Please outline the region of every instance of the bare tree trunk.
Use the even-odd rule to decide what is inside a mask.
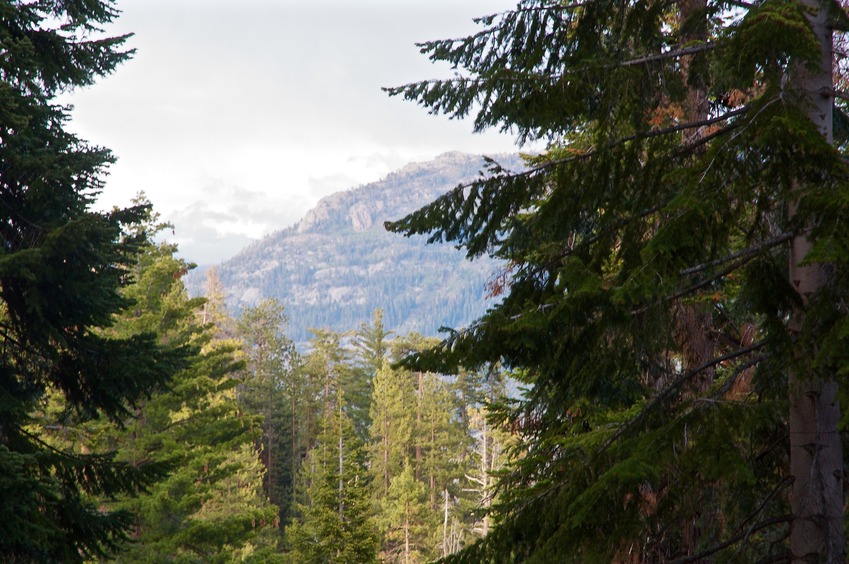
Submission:
[[[482,457],[481,470],[483,505],[485,509],[482,526],[482,536],[485,537],[488,535],[490,524],[490,516],[488,510],[491,506],[492,500],[490,490],[490,476],[489,478],[490,462],[488,459],[488,425],[484,417],[482,443]]]
[[[405,540],[405,563],[409,564],[411,555],[410,549],[409,520],[409,506],[407,506],[405,514],[404,530]]]
[[[790,447],[790,474],[793,478],[790,503],[792,515],[790,542],[793,562],[845,562],[845,551],[843,504],[843,466],[842,447],[837,427],[840,420],[837,382],[832,374],[818,374],[800,368],[809,364],[803,356],[805,352],[797,350],[798,362],[789,376],[790,410],[789,419]],[[811,69],[800,66],[794,69],[793,79],[799,92],[808,106],[808,115],[830,144],[832,139],[832,31],[828,24],[826,10],[819,0],[801,0],[801,4],[808,10],[808,17],[821,45],[822,57],[819,68]],[[828,283],[826,269],[822,264],[802,265],[813,244],[804,232],[795,236],[791,243],[789,271],[790,282],[801,298],[802,305],[793,312],[790,324],[791,335],[798,336],[803,328],[809,299]]]
[[[446,488],[444,491],[444,506],[443,529],[442,555],[444,559],[449,553],[448,542],[448,519],[449,515],[448,508],[449,510],[448,501],[448,493]]]
[[[422,446],[421,421],[423,397],[423,372],[418,372],[418,394],[417,401],[416,424],[415,464],[415,480],[419,482],[420,476],[420,469],[422,457]]]

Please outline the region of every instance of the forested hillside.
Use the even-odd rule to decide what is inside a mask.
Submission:
[[[89,85],[131,57],[126,36],[99,37],[118,14],[108,0],[0,2],[0,510],[0,562],[428,562],[828,562],[846,562],[845,489],[849,353],[849,71],[844,54],[849,17],[835,1],[521,0],[515,10],[481,18],[476,35],[424,43],[421,52],[455,70],[451,78],[400,85],[386,91],[457,119],[473,116],[476,131],[494,126],[547,144],[523,169],[514,155],[494,162],[455,153],[403,169],[379,182],[324,199],[307,217],[201,276],[159,234],[171,229],[141,193],[130,206],[99,212],[94,206],[113,156],[66,131],[71,108],[57,103],[59,93]],[[473,314],[480,317],[440,340],[430,335],[438,324],[463,324]],[[494,295],[485,313],[464,304],[483,292]],[[505,394],[507,382],[520,382],[518,393]]]
[[[489,306],[487,283],[491,281],[499,263],[485,257],[475,261],[467,261],[449,245],[427,245],[424,237],[403,238],[387,233],[383,226],[385,221],[402,217],[461,183],[477,177],[486,164],[483,157],[454,153],[445,154],[430,162],[411,164],[377,182],[326,197],[297,224],[264,238],[217,267],[228,305],[235,311],[257,303],[261,298],[275,298],[285,305],[289,319],[289,336],[302,344],[309,336],[308,328],[328,328],[339,331],[354,327],[378,308],[384,309],[386,326],[402,332],[414,331],[434,336],[441,326],[460,328],[480,314]],[[520,170],[523,166],[517,155],[502,155],[495,158],[505,167]],[[198,292],[203,280],[202,272],[189,277],[191,292]]]

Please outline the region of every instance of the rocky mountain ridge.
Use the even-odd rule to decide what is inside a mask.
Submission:
[[[327,328],[338,331],[354,329],[369,319],[374,309],[383,308],[386,327],[399,333],[414,331],[434,336],[441,326],[462,327],[484,312],[487,306],[486,284],[498,267],[497,263],[487,258],[470,262],[450,244],[425,245],[425,237],[406,237],[386,232],[383,227],[384,221],[398,219],[458,185],[478,177],[484,166],[484,157],[454,152],[441,155],[432,161],[408,165],[379,181],[325,197],[296,224],[257,241],[218,267],[218,274],[226,292],[228,305],[236,311],[270,296],[284,304],[289,320],[288,334],[297,342],[307,342],[310,328]],[[507,168],[522,168],[518,155],[498,155],[495,159]],[[192,293],[200,293],[202,274],[193,274],[188,281]]]

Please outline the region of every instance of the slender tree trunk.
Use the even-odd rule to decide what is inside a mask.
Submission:
[[[448,493],[446,488],[444,491],[444,508],[443,527],[442,558],[446,557],[449,553],[448,540],[448,518],[449,516]]]
[[[430,438],[430,444],[429,448],[430,452],[430,459],[428,467],[429,471],[430,501],[431,509],[436,509],[436,486],[435,463],[436,450],[435,431],[435,423],[433,411],[431,411],[430,424],[431,429]]]
[[[297,436],[296,398],[296,394],[294,389],[291,389],[291,430],[292,434],[291,459],[291,494],[293,501],[295,497],[295,485],[297,473],[297,464],[299,457],[299,452]],[[295,376],[289,376],[292,378]]]
[[[490,518],[488,510],[491,506],[490,485],[490,479],[489,475],[490,463],[488,459],[488,425],[484,417],[482,440],[482,457],[481,468],[482,490],[482,504],[485,509],[482,526],[482,536],[485,537],[489,534]]]
[[[340,434],[338,442],[338,470],[339,474],[338,485],[338,495],[339,503],[338,508],[340,519],[342,521],[344,517],[343,488],[344,483],[343,474],[343,438],[341,434],[341,423],[340,425]]]
[[[422,451],[421,416],[423,397],[423,372],[418,372],[418,393],[417,402],[416,425],[415,464],[415,478],[418,482],[420,478],[420,469],[422,457]]]
[[[410,551],[409,516],[409,503],[406,508],[404,525],[405,545],[405,563],[409,564],[411,555]]]
[[[810,364],[804,356],[811,352],[799,350],[797,363],[789,377],[790,408],[789,421],[790,445],[790,474],[793,478],[790,503],[792,515],[790,539],[793,562],[845,562],[842,446],[837,427],[840,421],[837,382],[832,374],[817,374],[802,368]],[[820,67],[814,70],[800,66],[792,71],[797,90],[809,106],[808,116],[818,127],[828,142],[832,143],[832,32],[826,20],[825,6],[817,0],[801,0],[801,4],[809,10],[809,19],[821,45],[822,55]],[[793,312],[789,330],[794,337],[799,335],[805,322],[805,312],[810,298],[828,283],[826,269],[822,264],[802,265],[813,244],[804,233],[799,233],[791,242],[789,272],[790,282],[801,297],[802,306]]]
[[[383,487],[385,497],[388,493],[388,489],[390,484],[390,451],[389,438],[388,434],[389,430],[389,421],[385,410],[384,410],[383,433],[383,454],[384,474],[383,478],[384,488]]]

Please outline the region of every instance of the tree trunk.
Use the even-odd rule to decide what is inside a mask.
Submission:
[[[482,438],[482,457],[481,468],[482,490],[482,504],[485,510],[482,526],[482,536],[487,537],[490,526],[490,516],[488,511],[491,506],[492,502],[490,494],[490,476],[489,478],[490,462],[488,459],[488,426],[485,418],[484,418]]]
[[[448,518],[449,516],[448,493],[446,488],[444,491],[444,504],[443,529],[442,556],[443,558],[447,557],[449,553],[448,540]]]
[[[418,392],[417,401],[416,424],[415,465],[415,478],[418,482],[420,478],[420,471],[422,456],[422,444],[421,422],[423,395],[423,373],[418,371]]]
[[[792,516],[790,539],[793,562],[845,562],[845,548],[843,514],[843,469],[842,447],[837,427],[840,420],[837,383],[833,375],[816,374],[801,368],[810,364],[801,350],[796,352],[799,361],[789,375],[790,408],[789,421],[790,447],[790,474],[793,479],[790,503]],[[828,142],[832,143],[832,32],[826,20],[826,12],[818,0],[802,0],[801,4],[809,10],[809,20],[821,44],[822,56],[820,67],[816,69],[796,67],[793,73],[796,89],[808,106],[808,116],[818,127]],[[790,282],[801,298],[802,305],[793,312],[789,328],[794,337],[799,336],[805,321],[805,311],[811,296],[828,284],[826,270],[822,264],[802,265],[813,244],[804,233],[799,233],[791,242],[789,272]]]
[[[390,483],[390,455],[389,448],[390,448],[388,435],[389,431],[389,423],[387,415],[384,410],[383,431],[383,459],[384,469],[383,484],[384,496],[388,495],[388,490]]]
[[[410,548],[410,535],[409,531],[410,527],[409,522],[409,504],[407,504],[405,515],[404,527],[405,549],[405,563],[409,564],[411,555]]]
[[[339,500],[338,504],[338,508],[340,520],[344,521],[344,492],[343,488],[344,484],[343,451],[343,439],[342,435],[341,422],[339,431],[340,435],[338,441],[338,471],[339,475],[338,484],[338,496]]]

